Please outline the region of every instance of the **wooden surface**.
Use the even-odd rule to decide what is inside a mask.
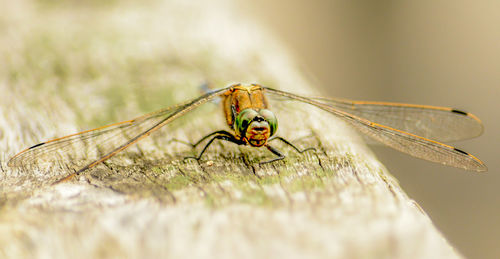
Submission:
[[[173,127],[152,136],[127,152],[85,173],[71,182],[50,187],[50,180],[68,172],[62,163],[54,163],[46,167],[8,168],[5,161],[17,152],[41,141],[133,117],[198,96],[199,85],[207,81],[217,88],[236,82],[256,82],[298,93],[318,95],[302,77],[283,47],[226,1],[214,1],[204,4],[190,5],[177,0],[165,3],[153,1],[138,5],[129,2],[106,4],[91,0],[86,4],[19,1],[2,1],[6,14],[0,21],[0,54],[3,61],[0,67],[0,146],[2,150],[0,168],[0,258],[99,258],[118,257],[141,258],[342,258],[461,258],[416,203],[408,197],[355,133],[344,124],[325,113],[303,105],[287,104],[278,108],[279,134],[303,148],[313,146],[317,151],[298,154],[288,147],[276,144],[288,156],[284,161],[261,166],[258,162],[271,156],[268,151],[225,143],[214,144],[200,162],[182,159],[196,151],[171,139],[175,138],[193,141],[214,129],[225,129],[220,105],[212,101]]]

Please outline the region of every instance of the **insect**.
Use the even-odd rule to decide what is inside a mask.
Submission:
[[[230,130],[221,130],[208,134],[192,146],[196,146],[206,140],[210,139],[198,156],[193,158],[199,159],[214,140],[224,140],[240,145],[248,145],[254,147],[265,147],[277,157],[263,163],[271,162],[285,158],[281,152],[269,144],[271,140],[280,140],[301,153],[313,148],[301,150],[285,139],[276,135],[278,125],[278,121],[268,104],[267,96],[296,101],[312,105],[342,119],[361,132],[390,147],[418,158],[455,167],[479,172],[488,170],[484,163],[471,154],[437,141],[448,142],[479,136],[483,130],[482,122],[472,114],[450,108],[396,103],[353,101],[325,98],[311,98],[255,84],[246,85],[236,84],[227,87],[211,91],[197,98],[179,105],[167,108],[130,120],[104,126],[40,143],[21,151],[9,160],[8,165],[13,167],[46,159],[51,160],[57,158],[57,154],[65,153],[72,157],[79,149],[74,145],[97,146],[100,152],[96,159],[80,169],[62,178],[58,182],[66,181],[88,169],[110,158],[201,105],[221,96],[225,119]]]

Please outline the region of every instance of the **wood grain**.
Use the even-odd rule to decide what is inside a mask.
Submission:
[[[283,161],[261,166],[258,162],[273,155],[264,149],[236,146],[230,143],[216,143],[199,162],[183,158],[196,152],[172,138],[193,141],[214,129],[226,129],[220,105],[213,102],[176,125],[145,140],[138,146],[86,172],[72,182],[50,186],[50,180],[73,169],[69,165],[55,162],[45,166],[6,167],[7,159],[22,149],[48,139],[127,119],[196,97],[200,94],[198,86],[206,81],[219,88],[235,82],[256,82],[293,92],[318,95],[304,78],[281,43],[226,1],[190,4],[179,1],[162,2],[150,1],[140,5],[129,2],[103,4],[99,1],[54,3],[42,1],[3,1],[7,13],[0,21],[0,54],[5,61],[0,67],[0,143],[2,151],[0,169],[0,258],[105,258],[114,257],[137,258],[276,258],[457,258],[461,257],[436,229],[425,213],[405,193],[354,132],[346,125],[311,107],[288,104],[278,108],[279,134],[303,148],[314,146],[316,151],[299,154],[285,145],[276,144],[288,157]]]

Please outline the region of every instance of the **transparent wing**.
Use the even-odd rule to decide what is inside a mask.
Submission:
[[[315,100],[331,107],[359,117],[367,119],[373,122],[414,134],[422,137],[444,142],[448,142],[473,138],[482,134],[483,130],[483,126],[480,120],[472,114],[451,108],[408,104],[397,103],[379,102],[357,101],[325,98],[312,98]]]
[[[108,125],[40,143],[22,151],[9,160],[8,165],[12,167],[44,162],[50,162],[55,160],[62,161],[79,161],[85,163],[90,163],[78,171],[82,171],[104,161],[142,139],[148,136],[153,132],[166,125],[190,111],[218,96],[228,88],[224,88],[213,91],[193,100],[174,106],[170,107],[130,120]]]
[[[337,106],[331,105],[323,99],[323,101],[305,97],[274,89],[266,88],[267,93],[283,98],[283,97],[299,101],[313,105],[334,115],[346,121],[356,129],[376,140],[384,144],[397,150],[422,159],[468,170],[478,171],[486,171],[487,169],[483,162],[472,155],[448,145],[402,130],[368,120],[340,109]],[[413,132],[418,132],[423,131],[420,129]],[[398,125],[398,123],[393,123],[393,125]],[[448,130],[452,131],[454,129],[450,128]],[[418,109],[426,109],[422,107]],[[361,115],[365,113],[357,113]],[[453,114],[455,112],[448,112]]]

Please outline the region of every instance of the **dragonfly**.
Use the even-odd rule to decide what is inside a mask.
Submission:
[[[162,128],[168,125],[204,104],[218,98],[222,98],[222,109],[228,129],[215,131],[202,138],[191,146],[195,147],[205,141],[209,140],[198,156],[190,157],[199,160],[211,144],[217,139],[241,145],[267,148],[276,157],[263,163],[268,163],[284,159],[285,155],[269,143],[274,140],[279,140],[301,153],[315,148],[300,149],[284,138],[277,135],[278,121],[269,104],[268,97],[283,100],[296,101],[314,106],[346,122],[360,132],[385,145],[420,159],[477,172],[487,171],[486,165],[473,155],[452,146],[442,143],[472,138],[483,134],[483,124],[474,114],[451,108],[412,104],[347,100],[319,97],[308,97],[256,84],[234,84],[227,87],[210,91],[197,98],[129,120],[112,124],[54,139],[34,145],[18,153],[9,160],[8,165],[12,167],[35,163],[39,161],[52,161],[64,154],[70,159],[87,155],[82,147],[92,148],[99,151],[97,157],[84,166],[60,179],[56,183],[66,181],[103,162]]]

